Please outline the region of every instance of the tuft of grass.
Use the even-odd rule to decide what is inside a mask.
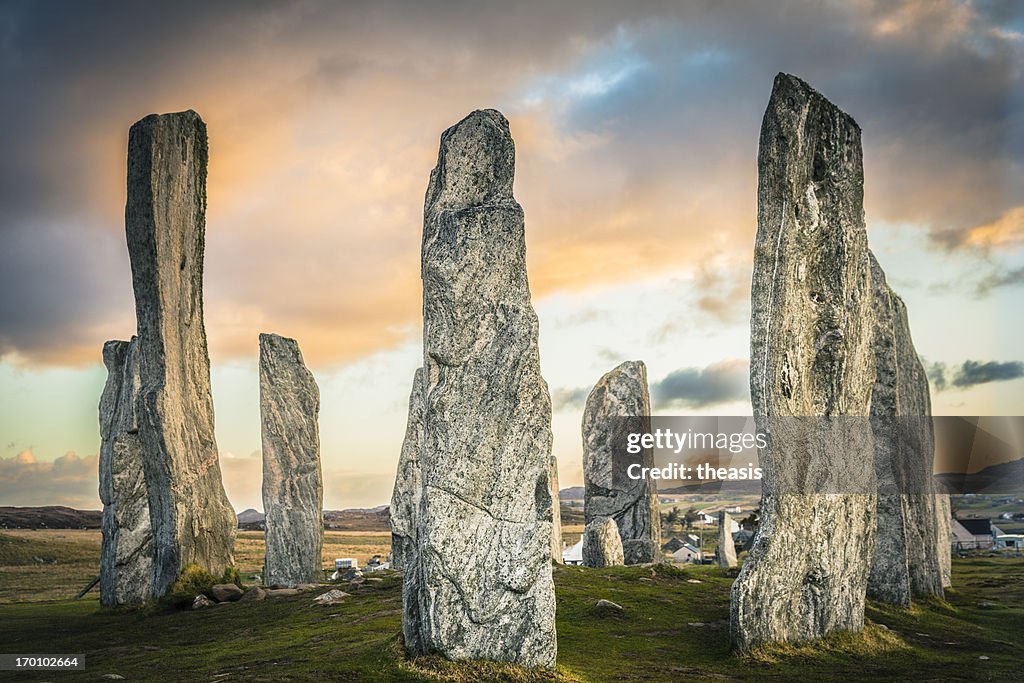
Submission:
[[[553,670],[528,668],[506,663],[467,660],[463,661],[451,661],[439,656],[409,657],[396,636],[390,648],[396,659],[398,671],[411,676],[414,680],[450,683],[477,683],[484,681],[499,683],[583,683],[584,680],[572,674],[563,667],[557,667]]]
[[[825,660],[839,658],[876,658],[891,656],[899,651],[911,650],[911,646],[887,628],[876,624],[866,624],[861,632],[840,631],[835,632],[820,640],[798,643],[777,643],[758,647],[740,658],[761,663],[775,664],[788,659]]]
[[[219,583],[226,584],[233,584],[240,588],[244,589],[245,587],[244,583],[243,583],[241,574],[235,566],[227,566],[225,569]]]

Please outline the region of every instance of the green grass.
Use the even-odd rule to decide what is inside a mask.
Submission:
[[[728,641],[728,599],[732,576],[716,567],[638,567],[597,570],[559,566],[555,571],[558,608],[559,666],[555,672],[530,671],[507,665],[484,663],[452,663],[436,657],[408,660],[401,645],[401,579],[397,574],[364,584],[344,603],[328,607],[313,606],[310,594],[186,611],[158,608],[111,610],[100,608],[94,594],[80,601],[23,602],[0,605],[0,637],[5,653],[85,654],[87,672],[23,674],[18,680],[94,680],[114,672],[130,680],[209,681],[517,681],[806,681],[956,681],[1019,680],[1024,634],[1024,560],[999,558],[971,558],[954,562],[955,584],[946,601],[928,601],[906,611],[873,604],[868,609],[869,626],[860,634],[840,633],[819,642],[763,648],[744,658],[731,653]],[[595,602],[603,597],[625,607],[622,613],[597,610]],[[15,557],[9,546],[2,557]]]

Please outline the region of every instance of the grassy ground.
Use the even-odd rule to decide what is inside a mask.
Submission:
[[[715,567],[592,569],[560,567],[555,571],[558,604],[559,668],[555,673],[530,672],[508,666],[455,664],[432,658],[409,661],[403,654],[399,636],[401,616],[400,577],[394,574],[349,590],[354,595],[339,606],[314,607],[310,595],[217,606],[201,611],[133,610],[119,611],[100,609],[94,594],[80,601],[61,599],[0,605],[0,650],[13,653],[85,654],[87,672],[22,674],[18,680],[95,680],[111,672],[130,680],[209,681],[292,681],[315,680],[368,681],[686,681],[690,680],[781,681],[992,681],[1020,680],[1020,653],[1024,647],[1024,560],[996,558],[973,558],[954,562],[956,587],[945,601],[926,602],[907,612],[871,604],[868,610],[869,626],[862,635],[842,634],[812,645],[769,648],[742,659],[730,653],[728,642],[728,591],[733,578]],[[74,545],[78,537],[60,540],[34,538],[31,548],[0,545],[0,560],[5,562],[38,552],[44,541]],[[594,604],[602,597],[623,605],[623,613],[599,611]],[[82,542],[79,552],[87,554],[92,546]],[[69,545],[52,547],[70,555]]]

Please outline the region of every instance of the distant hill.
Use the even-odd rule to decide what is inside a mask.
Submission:
[[[744,494],[761,493],[761,480],[726,480],[724,481],[716,481],[698,482],[667,489],[659,489],[658,494],[715,494],[719,493]]]
[[[327,510],[323,511],[324,526],[326,530],[353,531],[390,531],[389,505],[383,505],[372,508],[359,508],[340,510]],[[265,514],[251,508],[238,513],[238,529],[255,531],[265,529]]]
[[[101,528],[102,512],[97,510],[77,510],[72,508],[61,506],[27,507],[12,507],[2,506],[0,510],[0,528],[13,529],[92,529]]]
[[[583,500],[585,496],[585,490],[583,486],[574,486],[558,490],[560,500]]]
[[[382,505],[373,508],[363,509],[349,509],[338,511],[324,511],[324,525],[327,530],[362,531],[390,531],[389,505]]]
[[[260,530],[264,528],[265,520],[265,514],[252,508],[249,508],[237,514],[238,529],[251,530]]]
[[[935,479],[951,493],[1024,494],[1024,459],[1020,459],[990,466],[973,474],[951,473],[944,473],[935,475]]]

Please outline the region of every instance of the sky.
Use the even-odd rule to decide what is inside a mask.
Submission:
[[[129,125],[150,113],[195,109],[207,123],[210,142],[205,297],[218,441],[227,492],[236,509],[260,507],[260,426],[257,367],[259,331],[296,337],[322,391],[320,420],[326,508],[367,507],[388,502],[405,425],[408,391],[421,355],[419,256],[424,193],[441,132],[474,109],[494,107],[508,116],[517,150],[516,197],[525,210],[530,284],[540,320],[542,371],[552,390],[554,443],[563,487],[582,483],[580,418],[587,392],[604,373],[626,359],[645,361],[658,414],[747,414],[751,256],[756,231],[757,137],[774,76],[782,70],[802,77],[855,118],[863,129],[866,217],[871,247],[908,307],[915,345],[929,367],[936,414],[1024,415],[1024,110],[1024,9],[1012,2],[897,1],[663,2],[307,2],[54,3],[0,1],[0,127],[5,133],[0,165],[0,505],[60,504],[97,509],[98,400],[105,378],[100,352],[105,339],[128,339],[135,327],[130,270],[124,236],[125,160]]]

